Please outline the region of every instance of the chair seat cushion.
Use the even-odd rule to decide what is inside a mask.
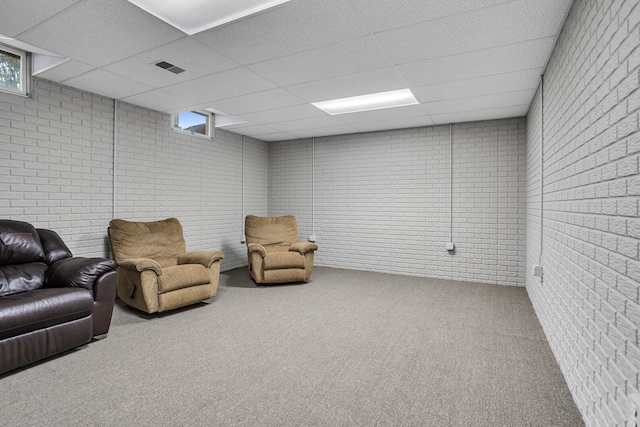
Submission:
[[[0,340],[24,334],[71,321],[87,317],[91,315],[94,301],[91,292],[85,289],[75,288],[46,288],[0,297]]]
[[[158,278],[158,289],[159,293],[164,293],[192,286],[207,284],[211,282],[211,271],[201,264],[185,264],[176,266],[164,268],[162,269],[162,273]]]
[[[305,269],[305,257],[298,252],[288,251],[284,252],[269,252],[264,259],[264,266],[265,270],[285,269],[292,268],[298,268]]]

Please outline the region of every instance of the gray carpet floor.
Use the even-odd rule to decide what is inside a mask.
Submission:
[[[76,350],[0,377],[0,426],[575,426],[584,425],[533,311],[525,289],[316,267],[310,283],[259,287],[252,282],[245,268],[222,273],[217,297],[204,303],[165,314],[149,316],[116,302],[110,335]]]

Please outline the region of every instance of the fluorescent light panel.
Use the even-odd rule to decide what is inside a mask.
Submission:
[[[335,115],[366,111],[390,108],[411,105],[420,104],[409,89],[400,89],[402,90],[389,91],[338,99],[313,103],[311,104],[321,109],[331,115]]]
[[[178,1],[172,0],[128,0],[128,1],[182,31],[190,35],[251,15],[286,2],[290,0],[182,0]]]

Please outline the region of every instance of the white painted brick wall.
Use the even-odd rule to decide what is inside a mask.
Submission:
[[[638,214],[640,199],[640,135],[638,131],[640,108],[640,6],[636,0],[602,1],[576,0],[545,72],[544,103],[544,207],[542,248],[543,282],[531,275],[531,266],[537,262],[540,246],[540,210],[541,94],[539,89],[528,116],[527,179],[527,289],[553,351],[587,425],[592,426],[625,426],[628,413],[628,395],[639,390],[640,354],[639,336],[640,320],[640,220]]]
[[[221,267],[226,270],[246,265],[246,250],[240,242],[243,231],[242,191],[243,185],[242,136],[217,129],[214,141],[170,131],[168,115],[119,102],[117,112],[115,204],[113,198],[114,100],[35,78],[33,99],[0,93],[0,217],[28,221],[39,227],[52,229],[58,232],[77,256],[109,256],[106,228],[113,217],[135,220],[154,220],[176,215],[183,225],[188,250],[222,249],[226,255]],[[246,137],[244,169],[245,209],[262,214],[267,212],[267,188],[268,158],[267,143]]]
[[[226,252],[222,265],[222,271],[246,265],[246,247],[240,243],[243,232],[243,152],[241,136],[217,128],[214,140],[194,136],[170,130],[170,115],[123,103],[118,103],[118,128],[116,154],[116,210],[115,217],[143,221],[177,217],[183,226],[188,250],[217,249]],[[244,187],[245,210],[265,214],[267,205],[267,143],[245,137]]]
[[[74,254],[85,256],[104,256],[109,249],[105,237],[106,225],[111,217],[113,105],[111,100],[67,87],[35,79],[32,99],[0,92],[0,217],[26,221],[40,228],[50,228],[59,233]]]
[[[312,139],[269,143],[269,215],[295,214],[298,218],[301,238],[307,238],[313,231],[311,202],[315,202],[315,231],[320,249],[316,254],[316,265],[520,286],[524,285],[525,249],[525,157],[526,123],[524,118],[459,124],[453,126],[454,191],[453,196],[453,240],[456,245],[456,255],[449,255],[444,247],[449,238],[449,149],[449,126],[428,127],[350,135],[315,138],[315,199],[312,200]]]

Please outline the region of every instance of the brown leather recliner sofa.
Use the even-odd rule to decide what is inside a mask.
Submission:
[[[93,337],[106,334],[110,327],[115,299],[116,285],[115,263],[110,259],[74,257],[57,233],[51,230],[37,229],[27,222],[0,219],[0,374],[90,342]]]

